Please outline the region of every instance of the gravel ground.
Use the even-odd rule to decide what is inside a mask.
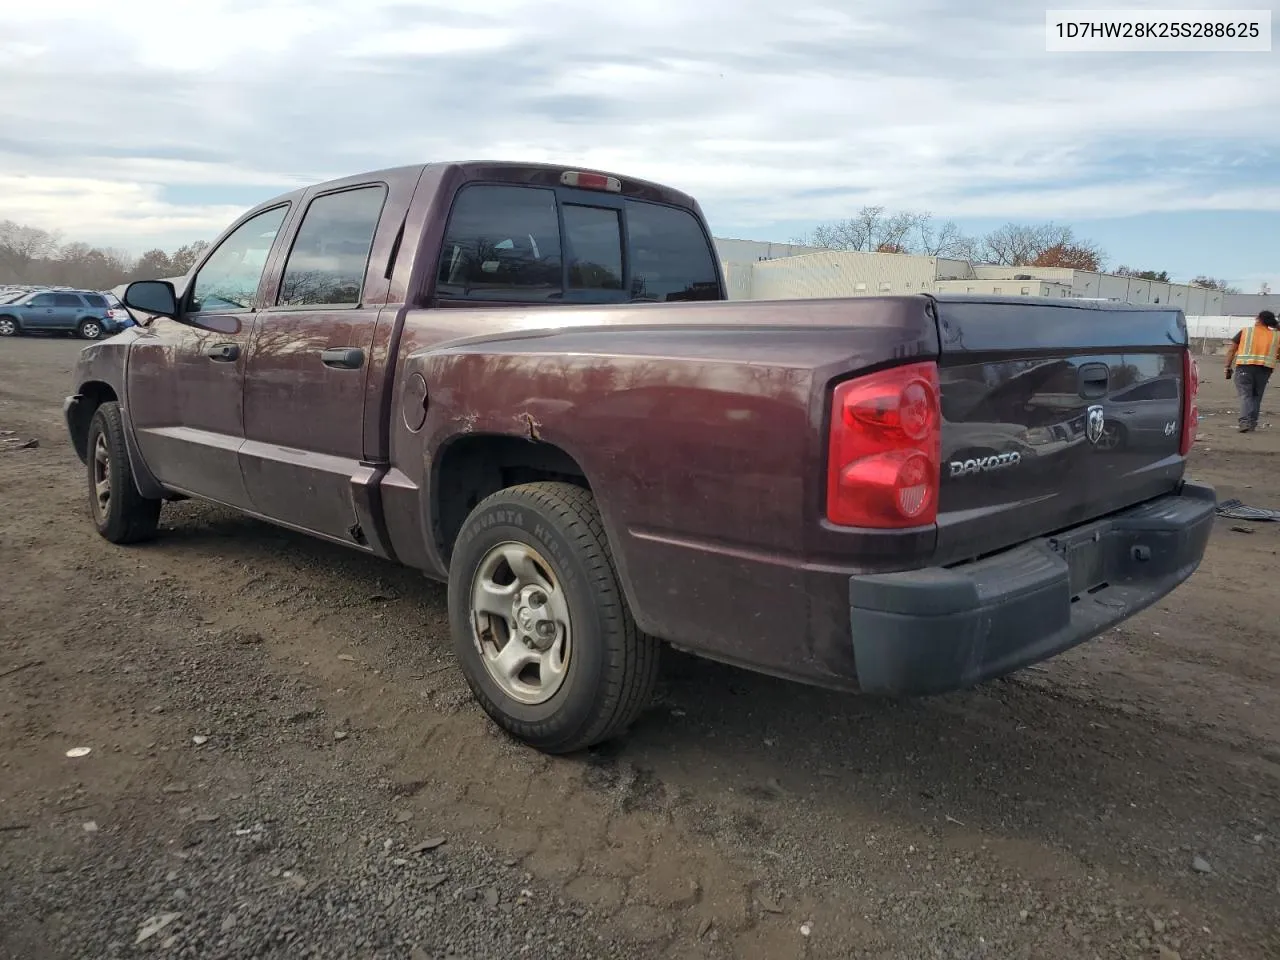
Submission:
[[[1280,663],[1271,584],[1280,526],[1221,521],[1205,565],[1189,585],[1123,628],[1047,664],[965,694],[902,704],[831,694],[672,655],[657,702],[625,740],[582,757],[548,760],[494,733],[452,665],[441,589],[404,570],[196,503],[166,506],[162,538],[141,548],[112,548],[88,524],[83,472],[66,442],[59,412],[78,345],[66,339],[0,342],[0,430],[40,445],[0,444],[0,836],[0,956],[25,960],[138,956],[400,958],[472,957],[727,958],[1280,958]],[[1193,472],[1247,502],[1274,507],[1280,431],[1235,435],[1228,384],[1208,380],[1204,433]]]

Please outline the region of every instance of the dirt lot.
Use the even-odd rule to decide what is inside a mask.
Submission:
[[[966,694],[900,705],[840,696],[673,656],[658,701],[624,742],[586,757],[549,761],[494,735],[450,661],[442,590],[409,572],[198,504],[166,507],[161,540],[139,548],[111,548],[88,522],[83,472],[63,434],[60,406],[79,344],[70,340],[0,341],[0,428],[40,443],[0,454],[0,956],[28,959],[136,956],[245,957],[955,958],[1280,958],[1280,641],[1274,584],[1280,525],[1220,521],[1205,565],[1188,586],[1127,626],[1045,665]],[[1237,435],[1229,388],[1215,360],[1206,361],[1206,416],[1193,472],[1251,504],[1280,507],[1280,386],[1263,409],[1275,429]]]

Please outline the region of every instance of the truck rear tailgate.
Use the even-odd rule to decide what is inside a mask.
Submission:
[[[1063,529],[1172,491],[1181,480],[1185,462],[1179,451],[1182,421],[1183,359],[1187,342],[1185,320],[1179,309],[1018,298],[938,297],[936,301],[941,347],[939,366],[943,420],[941,481],[936,562],[944,564],[966,560]]]

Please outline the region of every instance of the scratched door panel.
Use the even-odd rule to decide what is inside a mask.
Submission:
[[[242,468],[254,509],[272,519],[349,543],[358,541],[352,532],[357,520],[352,484],[363,477],[366,389],[374,361],[374,339],[381,307],[376,302],[380,287],[385,285],[385,264],[371,265],[371,255],[388,195],[388,185],[380,182],[355,185],[318,195],[309,202],[282,268],[273,304],[258,313],[246,375],[244,398],[245,443],[241,451]]]

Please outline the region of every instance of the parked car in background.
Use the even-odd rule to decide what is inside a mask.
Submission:
[[[1146,379],[1112,392],[1103,402],[1106,417],[1104,430],[1098,444],[1099,448],[1135,450],[1158,447],[1177,431],[1179,424],[1178,418],[1171,415],[1169,409],[1170,397],[1177,397],[1180,386],[1175,373]]]
[[[120,332],[130,325],[114,317],[110,306],[102,293],[59,290],[44,290],[22,295],[12,302],[0,305],[0,338],[26,333],[72,332],[84,339],[94,340]]]
[[[132,315],[123,304],[118,295],[111,291],[102,291],[101,294],[106,300],[110,309],[112,319],[116,322],[121,330],[137,324]]]

